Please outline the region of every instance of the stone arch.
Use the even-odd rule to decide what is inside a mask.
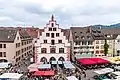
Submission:
[[[66,60],[62,57],[59,57],[58,61],[64,61]]]
[[[48,63],[47,62],[47,58],[46,57],[42,57],[40,60],[40,62]]]
[[[8,60],[4,59],[0,59],[0,62],[8,62]]]
[[[56,58],[54,57],[52,57],[48,60],[51,62],[52,61],[56,61]]]

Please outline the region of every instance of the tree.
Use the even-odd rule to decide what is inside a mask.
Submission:
[[[107,43],[107,40],[105,38],[104,49],[104,53],[106,57],[108,53],[108,47],[109,47]]]

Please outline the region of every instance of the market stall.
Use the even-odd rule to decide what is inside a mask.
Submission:
[[[70,63],[68,64],[64,64],[64,67],[67,69],[75,69],[75,67]]]
[[[67,79],[68,80],[79,80],[74,76],[70,76],[66,77]]]
[[[104,74],[109,73],[115,71],[111,68],[104,68],[104,69],[93,71],[96,73],[100,75],[100,74]]]
[[[12,73],[5,73],[1,75],[0,74],[0,79],[6,79],[6,80],[8,79],[13,80],[11,79],[15,80],[19,80],[22,76],[24,74]]]
[[[54,76],[55,72],[54,74],[54,71],[50,70],[51,71],[37,71],[31,76]]]
[[[38,69],[51,69],[51,64],[40,64],[38,67]]]
[[[81,58],[83,59],[78,59],[78,62],[82,64],[83,65],[90,65],[95,64],[97,63],[89,58]]]

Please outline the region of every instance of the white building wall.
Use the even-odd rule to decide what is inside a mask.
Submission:
[[[116,54],[120,55],[120,35],[118,35],[115,41],[115,54],[118,55]],[[118,54],[118,52],[119,52],[119,53]]]
[[[38,37],[37,43],[35,43],[35,46],[39,47],[37,49],[37,53],[36,51],[37,55],[37,60],[39,63],[42,57],[46,57],[48,62],[51,57],[57,58],[55,59],[57,60],[61,57],[63,57],[66,61],[68,58],[68,54],[69,50],[68,52],[68,47],[70,47],[70,44],[66,38],[66,35],[65,37],[63,32],[61,32],[61,30],[58,25],[57,26],[55,21],[49,21],[49,26],[48,24],[45,28],[44,26],[44,32],[42,32],[42,35]],[[55,47],[56,49],[56,53],[50,53],[50,49],[51,47]],[[46,48],[47,49],[47,53],[41,53],[41,48]],[[59,48],[64,48],[64,53],[59,53]],[[49,31],[49,28],[56,28],[56,31]],[[55,40],[55,45],[51,45],[51,40]],[[51,38],[51,34],[52,33],[54,33],[54,38]],[[49,37],[46,37],[46,33],[49,33],[50,35]],[[51,23],[54,23],[54,27],[51,27]],[[56,33],[59,33],[59,37],[56,37]],[[58,40],[62,40],[62,43],[58,43]],[[44,43],[44,40],[47,40],[47,43]]]

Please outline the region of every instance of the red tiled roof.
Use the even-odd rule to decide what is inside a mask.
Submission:
[[[33,38],[37,38],[38,34],[38,29],[32,28],[26,28],[26,30],[30,37],[31,36]]]
[[[44,30],[45,29],[33,28],[26,28],[26,30],[30,37],[31,36],[33,38],[37,38],[38,34],[38,32],[40,36]]]
[[[44,29],[39,29],[39,35],[42,35],[42,32],[44,32]]]

